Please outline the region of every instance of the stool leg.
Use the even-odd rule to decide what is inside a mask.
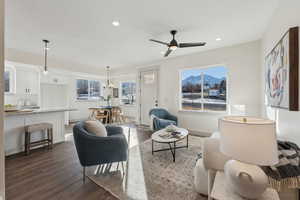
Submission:
[[[30,146],[31,142],[31,133],[29,132],[27,132],[27,140],[26,151],[26,155],[29,155],[30,153],[30,148],[31,144]]]
[[[50,131],[51,145],[51,150],[53,147],[53,128],[51,128]]]
[[[50,148],[50,129],[47,128],[46,130],[47,132],[47,146],[49,150]]]
[[[25,155],[27,155],[27,151],[28,141],[28,134],[29,133],[25,132],[25,138],[24,147],[24,151]]]

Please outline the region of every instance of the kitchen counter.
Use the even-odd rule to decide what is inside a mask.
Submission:
[[[78,109],[68,108],[50,108],[48,109],[26,109],[17,111],[9,112],[5,112],[4,116],[6,117],[11,116],[21,115],[38,114],[43,113],[60,112],[75,111]]]
[[[5,155],[9,155],[17,153],[24,151],[24,142],[25,136],[24,131],[25,133],[24,127],[28,125],[45,122],[53,124],[53,137],[54,143],[59,143],[65,141],[65,117],[69,111],[74,111],[77,109],[69,108],[47,108],[45,109],[23,110],[12,112],[5,112],[4,117],[4,122],[5,144]],[[46,135],[40,132],[32,133],[32,141],[36,141],[44,138]]]

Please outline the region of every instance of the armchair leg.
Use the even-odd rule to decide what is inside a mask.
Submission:
[[[94,175],[98,175],[100,170],[100,165],[97,165],[96,169],[94,173],[96,174]]]
[[[83,181],[85,184],[86,172],[86,167],[83,167]]]
[[[123,176],[125,176],[124,166],[123,161],[121,163]]]

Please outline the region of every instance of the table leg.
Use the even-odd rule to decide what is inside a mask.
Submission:
[[[153,140],[152,141],[152,156],[154,153],[154,149],[153,146],[154,148]]]
[[[176,150],[176,143],[175,141],[173,146],[174,148],[173,161],[174,162],[175,162]]]
[[[187,135],[187,149],[189,144],[189,143],[188,139],[189,135]]]

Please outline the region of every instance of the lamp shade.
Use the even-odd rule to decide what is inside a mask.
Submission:
[[[219,119],[220,139],[220,148],[221,152],[230,157],[236,160],[247,163],[256,165],[265,166],[270,166],[278,163],[278,153],[276,135],[276,126],[274,121],[266,119],[250,117],[234,116],[227,116]]]

